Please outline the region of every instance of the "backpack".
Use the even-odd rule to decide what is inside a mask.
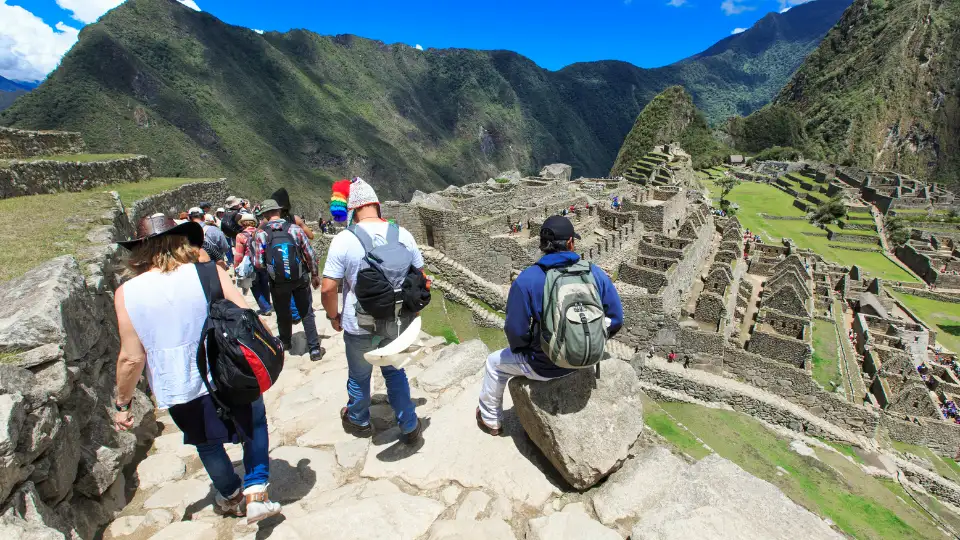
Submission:
[[[303,266],[303,258],[299,244],[290,232],[292,223],[286,221],[280,229],[266,228],[267,236],[265,262],[270,279],[275,283],[298,283],[306,273]]]
[[[238,243],[241,236],[247,240],[244,243],[241,262],[236,266],[236,275],[238,279],[246,279],[250,277],[254,274],[254,268],[251,255],[251,243],[254,241],[251,233],[242,232],[238,237]]]
[[[590,264],[582,260],[567,267],[544,269],[546,273],[543,302],[543,312],[540,328],[541,349],[552,362],[559,367],[571,369],[591,368],[603,359],[605,345],[608,338],[603,307]]]
[[[243,231],[243,227],[236,221],[239,217],[239,212],[235,210],[230,210],[224,214],[223,218],[222,218],[220,227],[222,232],[229,238],[234,238]]]
[[[357,298],[356,309],[358,325],[372,334],[392,339],[397,337],[430,301],[429,282],[420,270],[413,267],[413,255],[399,240],[399,226],[394,223],[389,223],[385,245],[374,246],[373,240],[365,230],[355,224],[347,228],[362,244],[365,254],[361,261],[354,289]]]
[[[270,333],[253,310],[241,308],[224,297],[215,263],[205,263],[195,265],[208,303],[208,316],[203,328],[197,354],[197,366],[205,386],[218,408],[218,416],[229,419],[231,407],[247,405],[254,402],[275,383],[283,367],[284,351],[281,342]]]

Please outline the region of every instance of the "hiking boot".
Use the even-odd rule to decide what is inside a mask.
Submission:
[[[492,436],[499,437],[502,432],[502,428],[492,428],[485,423],[482,419],[480,408],[478,407],[476,410],[476,418],[477,424],[481,431],[487,434]]]
[[[405,434],[401,434],[400,439],[404,444],[409,445],[413,445],[422,440],[423,425],[420,419],[418,417],[416,428],[412,431]]]
[[[279,503],[270,501],[267,492],[267,484],[262,484],[246,488],[243,493],[246,501],[246,508],[247,526],[280,513],[282,508]]]
[[[215,495],[215,500],[218,513],[225,516],[244,517],[245,513],[242,507],[244,500],[244,496],[239,488],[229,497],[223,497],[218,491]]]
[[[326,350],[322,347],[320,347],[310,351],[310,360],[315,362],[321,360],[325,354]]]
[[[372,425],[370,424],[363,426],[354,423],[347,417],[348,410],[345,406],[340,410],[340,414],[344,431],[359,438],[366,438],[372,436],[373,432]]]

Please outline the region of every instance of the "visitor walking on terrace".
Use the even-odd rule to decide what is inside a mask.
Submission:
[[[205,219],[206,215],[200,207],[194,207],[189,210],[189,217],[190,221],[200,224],[204,233],[203,250],[210,260],[216,262],[221,268],[226,269],[228,260],[232,265],[232,250],[226,237],[220,229],[207,223]],[[201,262],[206,262],[205,258],[201,254]]]
[[[178,225],[170,218],[154,216],[139,221],[136,240],[120,243],[131,252],[127,270],[133,277],[117,289],[114,299],[121,345],[116,370],[115,427],[121,431],[132,429],[134,422],[132,406],[136,386],[145,367],[148,382],[159,409],[169,409],[170,416],[184,434],[184,444],[194,445],[201,461],[214,486],[216,510],[225,515],[246,516],[251,523],[279,513],[282,507],[267,497],[269,474],[267,418],[262,397],[249,405],[232,407],[235,422],[224,422],[217,414],[217,408],[200,375],[197,360],[201,334],[207,320],[208,302],[200,277],[201,271],[218,276],[224,298],[242,308],[248,306],[223,269],[209,263],[202,271],[198,265],[199,249],[204,241],[204,233],[199,223],[187,222]],[[238,477],[222,444],[243,442],[244,479]],[[152,403],[144,403],[141,407],[153,407]]]
[[[303,229],[281,217],[282,209],[275,200],[267,199],[261,205],[262,216],[267,220],[256,232],[253,247],[255,268],[268,272],[273,306],[277,316],[278,334],[286,350],[290,349],[292,334],[293,317],[291,309],[291,299],[295,304],[302,322],[312,361],[319,361],[326,352],[320,345],[312,302],[311,284],[315,290],[320,287],[320,277],[315,253]]]
[[[243,227],[243,231],[237,235],[234,251],[234,260],[238,271],[242,261],[246,256],[253,265],[255,258],[253,250],[254,240],[257,230],[258,219],[252,214],[243,212],[238,218],[238,223]],[[273,312],[270,300],[270,288],[269,275],[265,269],[257,269],[254,265],[251,288],[252,293],[258,304],[260,315],[268,315]]]
[[[366,313],[357,314],[358,297],[357,293],[358,275],[362,268],[368,269],[367,254],[374,248],[396,246],[409,252],[410,266],[422,275],[423,257],[411,233],[405,229],[382,219],[379,199],[372,187],[359,177],[351,181],[345,180],[335,183],[331,211],[336,219],[347,222],[348,228],[338,233],[331,242],[324,269],[321,297],[327,317],[336,332],[342,331],[348,364],[347,403],[339,412],[344,430],[357,436],[364,437],[372,435],[373,430],[370,421],[371,385],[372,365],[364,359],[364,354],[389,344],[392,340],[377,333],[380,328],[372,316]],[[401,432],[401,441],[412,446],[421,439],[422,425],[415,411],[415,405],[411,398],[408,379],[404,370],[387,365],[380,368],[385,381],[389,401]],[[342,285],[343,294],[342,313],[340,309],[338,288]]]
[[[478,427],[487,434],[498,436],[501,432],[503,394],[510,377],[519,376],[540,381],[550,380],[572,374],[575,370],[558,367],[541,348],[541,322],[543,318],[545,289],[548,270],[570,267],[581,260],[575,250],[575,240],[580,239],[569,219],[561,216],[552,216],[543,223],[540,230],[540,250],[544,253],[536,264],[523,270],[511,286],[507,299],[505,331],[509,347],[488,355],[476,416]],[[590,264],[590,274],[594,282],[605,317],[609,319],[607,337],[612,338],[623,326],[623,312],[620,298],[609,276],[597,266]]]

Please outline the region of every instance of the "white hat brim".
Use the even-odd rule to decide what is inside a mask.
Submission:
[[[400,370],[414,360],[422,348],[413,346],[418,340],[422,325],[421,317],[417,316],[411,323],[396,339],[384,346],[364,354],[364,359],[372,365],[377,366],[392,366]]]

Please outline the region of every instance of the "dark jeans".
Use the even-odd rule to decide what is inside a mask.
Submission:
[[[251,289],[261,311],[265,311],[271,309],[269,273],[265,270],[256,269],[254,274]]]
[[[243,443],[243,462],[245,474],[241,486],[241,480],[236,473],[222,443],[196,445],[202,463],[216,489],[223,497],[228,498],[238,489],[267,483],[269,478],[269,460],[268,455],[269,441],[268,428],[264,405],[262,398],[252,404],[253,416],[253,434],[249,441]]]
[[[316,327],[314,311],[312,304],[312,293],[309,281],[305,281],[291,285],[286,284],[280,285],[272,283],[271,288],[277,320],[279,337],[287,348],[290,344],[292,329],[291,296],[295,303],[302,321],[309,349],[314,350],[320,348],[320,342]]]

